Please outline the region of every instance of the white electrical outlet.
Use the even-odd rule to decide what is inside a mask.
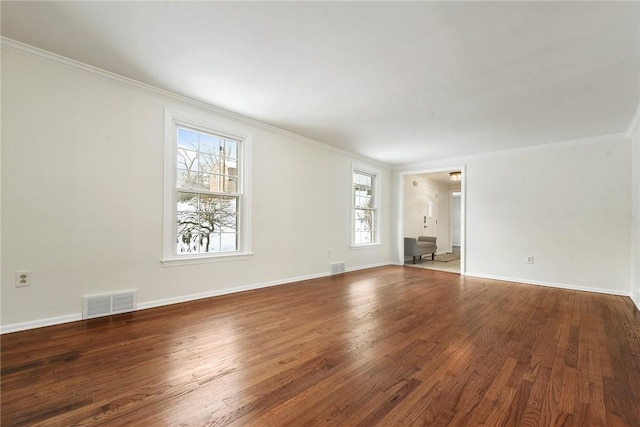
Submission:
[[[527,256],[526,259],[526,263],[529,264],[534,264],[534,256]]]
[[[29,287],[31,284],[31,272],[29,271],[16,271],[15,276],[15,287]]]
[[[326,257],[330,257],[331,256],[330,253],[330,249],[327,249],[326,253]]]

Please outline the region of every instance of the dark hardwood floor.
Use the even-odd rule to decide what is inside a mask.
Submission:
[[[372,425],[405,426],[415,425],[640,426],[640,315],[629,298],[462,277],[455,274],[404,267],[390,266],[93,320],[4,335],[1,339],[1,418],[3,426],[108,426],[131,425],[155,426],[248,425],[253,426]]]

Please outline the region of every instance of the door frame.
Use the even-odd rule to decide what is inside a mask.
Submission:
[[[461,191],[455,190],[449,190],[449,207],[450,205],[449,214],[449,222],[450,228],[449,226],[450,242],[450,251],[453,252],[453,236],[454,232],[453,227],[453,214],[454,212],[452,208],[453,207],[453,203],[454,195],[456,194],[460,194],[460,198],[462,198]],[[461,204],[461,211],[462,209],[462,202]],[[461,223],[462,221],[462,215],[461,217]]]
[[[404,177],[407,175],[414,175],[446,172],[461,171],[461,186],[460,190],[461,196],[461,220],[460,253],[460,275],[466,275],[466,165],[454,166],[436,168],[432,168],[412,170],[399,172],[398,187],[398,212],[399,212],[397,224],[397,252],[399,265],[404,265],[404,227],[403,223],[404,219]]]

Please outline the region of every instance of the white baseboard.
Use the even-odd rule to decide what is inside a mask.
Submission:
[[[207,298],[235,293],[292,283],[330,276],[330,272],[318,273],[310,275],[301,276],[285,279],[254,284],[236,287],[227,288],[213,291],[188,295],[165,299],[146,302],[138,304],[138,310],[152,308]],[[388,262],[347,268],[344,272],[349,272],[378,267],[392,264],[390,261]]]
[[[50,326],[82,320],[82,313],[78,313],[36,320],[0,326],[0,334],[4,334],[43,327]]]
[[[631,299],[634,303],[639,312],[640,310],[640,292],[637,292],[635,298],[634,297],[632,293],[631,298]]]
[[[139,303],[137,309],[140,310],[164,306],[173,304],[186,302],[218,296],[236,293],[263,288],[291,283],[329,276],[330,272],[302,276],[280,280],[242,286],[226,288],[202,293],[186,295],[170,298]]]
[[[367,269],[380,267],[390,265],[401,265],[396,262],[392,261],[387,261],[380,263],[372,264],[361,266],[347,268],[346,267],[345,272],[350,272]]]
[[[469,272],[465,272],[465,276],[489,279],[503,281],[519,283],[531,285],[543,286],[563,289],[598,293],[623,296],[631,296],[629,292],[620,290],[613,290],[601,288],[587,287],[559,283],[539,281],[535,281],[527,279],[505,277]]]
[[[164,299],[138,303],[137,310],[141,310],[207,298],[235,293],[291,283],[324,277],[331,276],[330,272],[325,272],[279,280],[260,283],[236,287],[226,288],[208,292],[186,295]],[[82,312],[68,315],[26,322],[12,324],[0,326],[0,334],[10,333],[82,320]],[[390,261],[381,263],[373,264],[348,268],[344,271],[349,272],[390,265],[397,265],[393,262]]]

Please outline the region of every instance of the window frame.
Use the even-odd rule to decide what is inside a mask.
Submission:
[[[251,210],[250,184],[252,133],[228,126],[207,115],[193,112],[166,108],[164,124],[164,176],[163,255],[161,259],[163,266],[171,266],[246,259],[252,255],[251,248],[251,229],[250,224]],[[178,254],[176,245],[177,233],[177,196],[178,190],[176,186],[177,168],[177,131],[179,127],[186,128],[194,131],[217,135],[238,141],[237,155],[238,159],[237,192],[229,195],[237,198],[237,224],[236,228],[237,238],[237,246],[236,251],[199,253],[195,254]]]
[[[380,188],[381,172],[371,167],[352,163],[351,168],[350,182],[351,186],[350,196],[351,228],[351,249],[363,249],[381,246],[380,223],[381,225],[380,204]],[[356,207],[354,174],[356,174],[372,176],[373,205],[370,209],[374,212],[374,217],[373,238],[371,242],[365,243],[356,243],[355,239],[356,227],[356,209],[361,209]]]

